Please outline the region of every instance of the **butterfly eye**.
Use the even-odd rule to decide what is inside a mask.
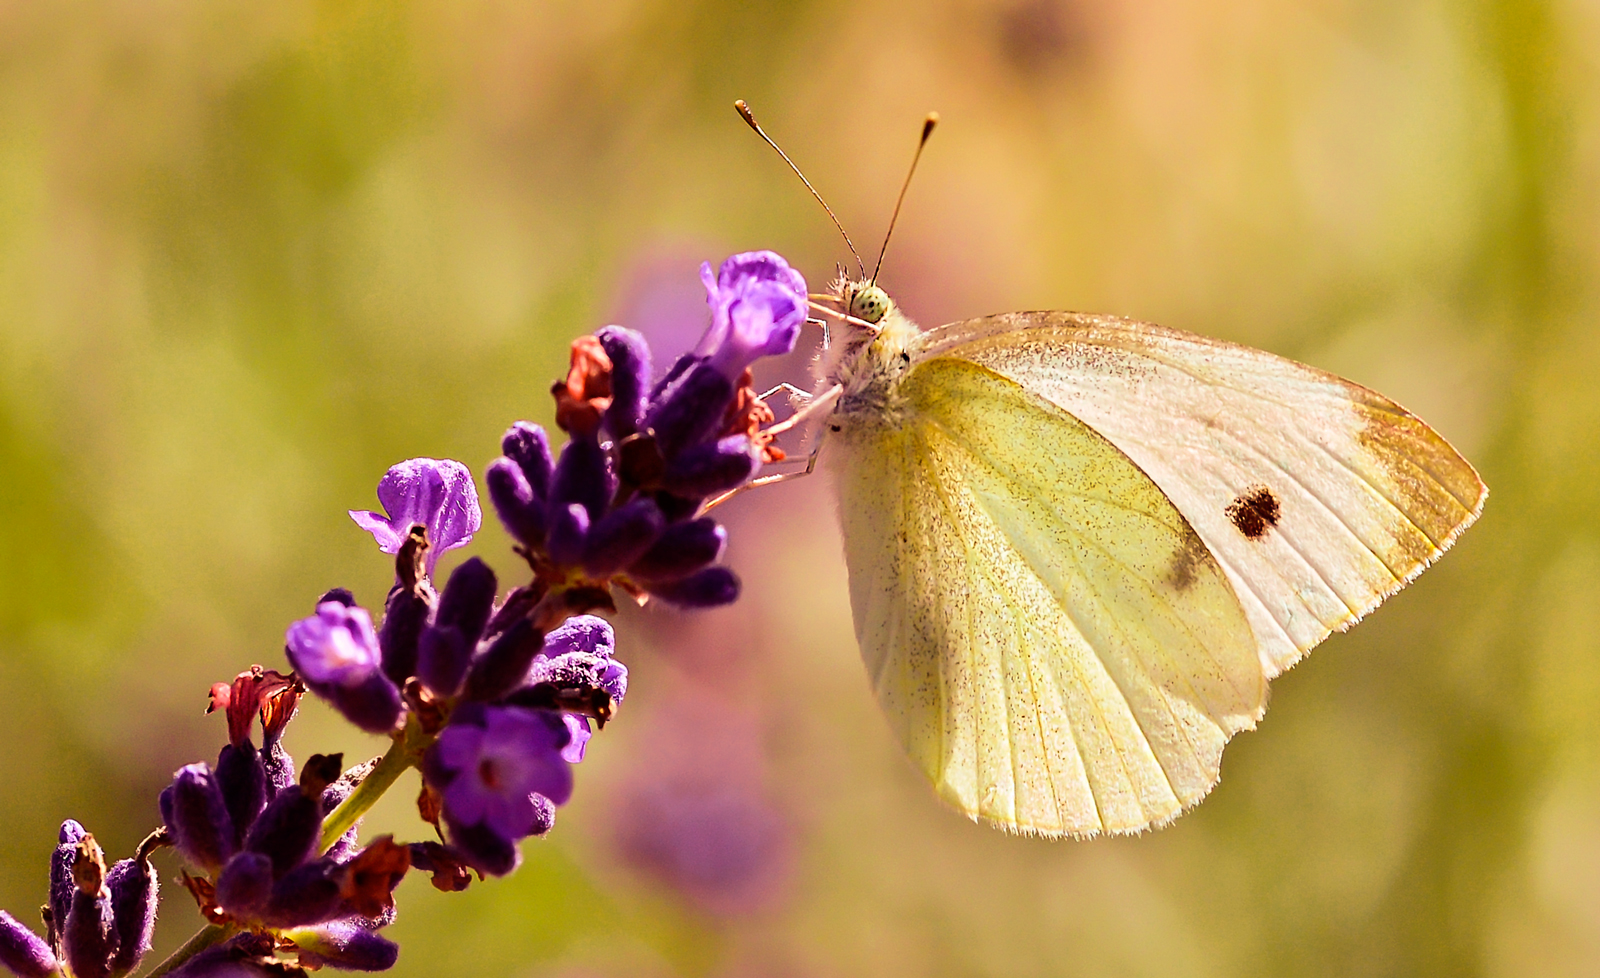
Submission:
[[[850,302],[850,314],[869,323],[879,323],[887,313],[891,301],[884,290],[874,285],[867,285],[852,296]]]

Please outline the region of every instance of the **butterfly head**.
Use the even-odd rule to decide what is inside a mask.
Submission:
[[[869,323],[877,324],[885,318],[893,307],[893,302],[885,291],[871,281],[850,283],[846,288],[846,305],[848,314]]]

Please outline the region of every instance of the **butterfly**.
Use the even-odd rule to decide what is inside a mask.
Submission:
[[[1137,832],[1165,824],[1201,800],[1218,783],[1223,747],[1265,713],[1268,683],[1333,632],[1348,628],[1432,564],[1480,514],[1487,490],[1472,466],[1433,429],[1389,399],[1348,380],[1259,350],[1120,317],[1020,311],[920,330],[876,283],[873,274],[852,280],[842,275],[824,298],[841,327],[819,360],[817,392],[799,414],[822,419],[821,459],[835,474],[856,637],[872,688],[901,745],[948,803],[975,819],[1024,834],[1079,837]]]

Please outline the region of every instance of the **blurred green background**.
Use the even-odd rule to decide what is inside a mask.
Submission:
[[[78,817],[120,858],[157,822],[154,795],[180,764],[216,756],[224,725],[201,715],[208,686],[255,662],[281,667],[282,630],[333,584],[377,605],[391,568],[343,511],[370,507],[383,469],[406,456],[456,457],[480,472],[512,419],[547,421],[569,338],[613,320],[651,331],[663,359],[691,340],[705,314],[695,266],[741,249],[779,249],[819,287],[845,255],[825,216],[729,107],[746,97],[867,250],[876,248],[925,111],[944,114],[908,200],[883,282],[923,324],[1018,308],[1117,312],[1264,347],[1375,386],[1431,421],[1476,464],[1493,490],[1483,519],[1434,571],[1279,680],[1263,727],[1234,742],[1215,794],[1169,829],[1134,839],[1052,843],[1004,836],[943,809],[891,741],[856,660],[829,486],[815,478],[748,495],[726,508],[747,597],[731,610],[692,618],[652,609],[618,616],[635,691],[579,770],[578,795],[517,875],[449,896],[409,878],[400,892],[401,976],[1600,975],[1600,7],[1592,0],[861,0],[743,4],[665,0],[33,3],[0,1],[0,825],[0,905],[33,922],[57,823]],[[288,739],[295,756],[341,748],[352,761],[382,751],[309,700]],[[199,925],[187,895],[169,885],[158,953]],[[419,839],[409,780],[368,822]],[[509,577],[519,563],[493,525],[444,565],[477,553]]]

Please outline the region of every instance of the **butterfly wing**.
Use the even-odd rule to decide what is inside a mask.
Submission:
[[[1339,377],[1257,350],[1125,319],[1048,312],[1009,314],[943,326],[919,336],[915,356],[929,363],[956,357],[992,370],[1075,416],[1119,448],[1163,490],[1221,564],[1253,628],[1265,677],[1275,677],[1334,630],[1346,628],[1410,580],[1450,546],[1480,512],[1487,491],[1473,468],[1436,432],[1392,401]]]
[[[945,798],[963,811],[1014,830],[1051,835],[1136,831],[1172,819],[1216,784],[1223,745],[1236,731],[1252,726],[1265,707],[1265,686],[1250,625],[1221,567],[1163,493],[1124,453],[1060,407],[973,361],[941,356],[915,364],[899,387],[901,423],[849,424],[829,447],[836,463],[856,631],[874,689],[901,742]]]

